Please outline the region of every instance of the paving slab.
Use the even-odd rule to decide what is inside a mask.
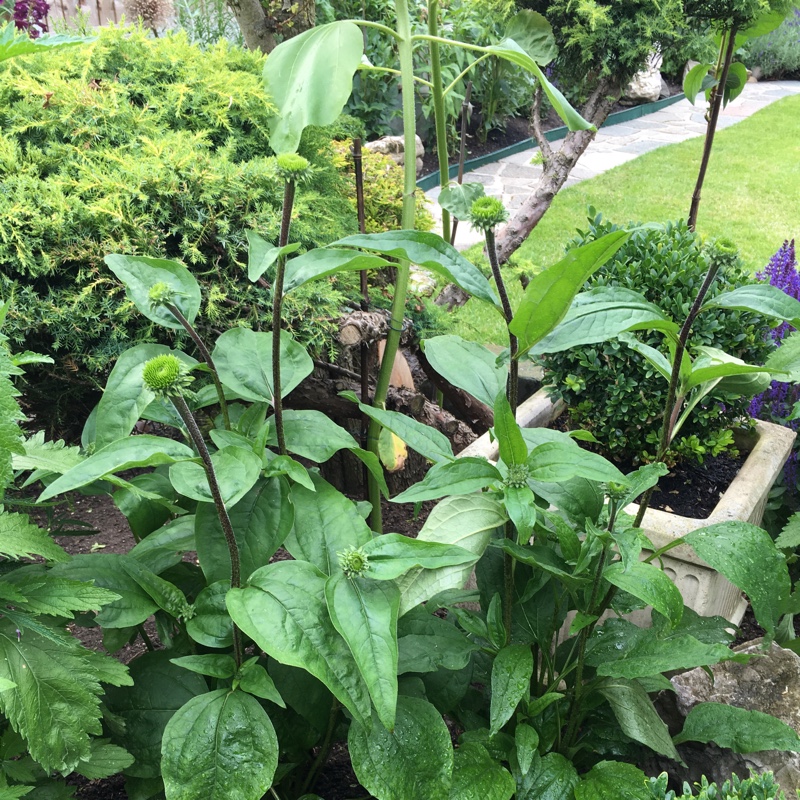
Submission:
[[[703,135],[706,128],[705,114],[706,108],[700,99],[695,106],[684,99],[647,116],[616,125],[602,127],[568,178],[566,185],[573,185],[627,162],[659,147]],[[529,162],[538,155],[538,147],[532,147],[481,167],[465,175],[464,182],[483,182],[488,194],[501,198],[512,212],[519,208],[529,190],[533,188],[542,170]],[[720,113],[718,128],[727,128],[777,100],[790,95],[800,94],[800,81],[778,81],[747,84],[739,97]],[[468,224],[459,223],[455,246],[464,249],[484,240],[481,233],[471,230]],[[441,210],[437,202],[439,186],[425,193],[440,232]],[[555,151],[559,146],[559,140],[551,143]]]

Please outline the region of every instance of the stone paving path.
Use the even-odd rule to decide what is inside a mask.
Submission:
[[[627,122],[602,128],[574,168],[566,184],[568,186],[593,177],[651,150],[705,134],[704,105],[694,106],[684,99],[652,114]],[[508,210],[513,213],[518,208],[541,173],[541,167],[531,165],[531,159],[539,152],[536,146],[493,163],[486,164],[465,175],[464,182],[483,182],[489,195],[502,199]],[[748,83],[742,94],[722,111],[717,129],[725,128],[747,117],[778,99],[789,95],[800,94],[800,81]],[[464,249],[483,240],[482,234],[474,231],[466,224],[460,222],[457,233],[456,248]],[[441,189],[437,187],[426,193],[435,219],[440,221],[440,208],[436,200]],[[560,145],[557,140],[553,145],[555,150]]]

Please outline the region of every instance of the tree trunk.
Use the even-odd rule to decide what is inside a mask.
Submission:
[[[314,0],[254,0],[227,0],[240,27],[246,44],[249,49],[268,53],[272,51],[280,41],[288,39],[314,27],[316,18],[316,9]]]
[[[564,185],[571,171],[594,138],[596,131],[580,131],[568,132],[559,150],[554,150],[542,133],[538,113],[539,99],[534,104],[533,122],[534,132],[544,158],[543,171],[537,185],[508,224],[499,230],[496,239],[497,255],[500,263],[504,264],[522,244],[545,214],[557,193]],[[621,86],[610,79],[601,79],[583,109],[583,116],[597,128],[603,124],[614,105],[621,97]]]

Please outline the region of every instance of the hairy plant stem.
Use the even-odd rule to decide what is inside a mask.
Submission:
[[[333,742],[333,736],[341,705],[337,699],[333,698],[326,731],[321,747],[303,783],[301,790],[301,794],[306,794],[314,788],[319,773],[327,761]]]
[[[227,545],[231,562],[231,588],[241,588],[241,572],[239,551],[230,519],[222,497],[210,454],[195,419],[183,397],[178,394],[170,398],[174,406],[186,426],[193,443],[202,461],[214,503]],[[241,633],[237,626],[233,623],[233,640],[234,658],[238,669],[242,663],[242,648]]]
[[[720,53],[724,52],[721,75],[718,70],[716,77],[719,81],[712,91],[711,104],[700,167],[697,180],[692,197],[688,223],[689,230],[695,231],[702,189],[710,158],[713,142],[724,95],[724,91],[735,47],[736,29],[732,28],[727,34],[727,41],[723,38],[720,49]]]
[[[146,631],[143,624],[136,625],[137,630],[145,645],[147,650],[153,652],[155,648],[152,641]]]
[[[690,310],[680,330],[674,352],[671,376],[665,406],[660,441],[656,456],[656,461],[663,461],[669,450],[676,419],[680,410],[680,403],[676,403],[678,385],[680,377],[681,365],[690,333],[691,327],[699,312],[719,269],[719,265],[712,262]],[[634,527],[640,527],[656,486],[649,489],[642,498],[634,523]]]
[[[439,42],[431,41],[429,47],[431,62],[431,70],[432,96],[434,108],[435,131],[440,185],[443,190],[449,183],[449,167],[447,133],[447,124],[445,112],[440,52]],[[428,7],[428,31],[431,36],[438,37],[438,24],[439,0],[429,0]],[[451,228],[450,212],[442,207],[442,238],[446,241],[450,242]]]
[[[413,230],[415,215],[416,167],[414,158],[410,157],[416,150],[415,108],[412,43],[412,35],[407,0],[396,0],[397,37],[401,76],[402,103],[404,126],[404,148],[406,155],[404,166],[404,185],[401,226],[405,230]],[[409,262],[401,262],[397,264],[396,277],[389,329],[374,394],[373,405],[377,408],[384,408],[395,358],[398,349],[407,296],[410,267]],[[381,496],[380,488],[374,478],[369,476],[369,498],[372,508],[370,519],[372,530],[382,534]],[[371,419],[368,432],[368,449],[378,456],[378,442],[381,426]]]
[[[473,85],[472,81],[468,81],[466,86],[465,93],[461,108],[461,124],[459,154],[457,182],[460,186],[463,182],[464,168],[466,157],[466,135],[471,94]],[[450,244],[454,246],[459,221],[458,218],[453,218],[451,227]]]
[[[177,307],[171,303],[165,303],[165,307],[171,312],[188,333],[197,347],[203,359],[210,370],[217,394],[226,430],[231,430],[231,426],[227,404],[222,385],[219,379],[217,371],[211,355],[202,339],[196,330]]]
[[[286,260],[286,255],[280,255],[277,260],[275,281],[273,288],[272,329],[272,366],[274,415],[278,448],[281,455],[286,455],[286,450],[282,411],[280,361],[280,352],[282,301]],[[288,244],[289,232],[295,193],[295,180],[287,179],[285,185],[281,224],[278,247],[283,248]]]

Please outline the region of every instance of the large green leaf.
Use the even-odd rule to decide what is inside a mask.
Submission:
[[[165,728],[162,749],[162,772],[167,800],[229,800],[234,797],[244,800],[261,800],[271,785],[278,762],[278,742],[272,723],[260,703],[253,697],[241,691],[219,689],[193,698],[173,715]]]
[[[452,446],[448,438],[437,430],[401,413],[376,408],[359,402],[359,409],[370,418],[376,421],[396,435],[410,447],[426,458],[436,463],[454,458]],[[342,393],[345,396],[355,400],[355,394]]]
[[[144,316],[158,324],[171,329],[180,330],[184,327],[164,305],[151,305],[149,291],[157,283],[167,284],[174,293],[173,303],[190,324],[194,321],[199,311],[201,302],[201,291],[199,285],[187,268],[175,261],[138,256],[130,256],[112,254],[105,256],[104,260],[108,267],[125,286],[127,296]]]
[[[480,490],[502,480],[502,475],[495,466],[484,458],[466,457],[451,461],[446,461],[436,464],[428,471],[423,479],[395,497],[390,501],[397,503],[418,502],[437,499],[447,496],[469,494]]]
[[[365,789],[380,800],[419,800],[423,798],[449,798],[453,766],[453,751],[448,730],[440,714],[433,705],[422,699],[400,696],[398,700],[395,727],[391,733],[374,720],[370,730],[359,722],[351,724],[348,737],[348,747],[356,776]]]
[[[174,652],[166,651],[147,652],[130,663],[130,672],[134,688],[109,690],[105,698],[113,714],[125,725],[114,728],[114,740],[123,745],[135,758],[134,763],[126,769],[126,775],[141,778],[156,778],[160,776],[162,736],[165,727],[172,715],[193,697],[207,692],[208,687],[203,677],[171,663],[169,659],[174,656]]]
[[[125,516],[135,538],[141,541],[163,526],[173,514],[184,512],[175,503],[177,495],[167,475],[162,472],[148,472],[131,477],[129,483],[132,488],[120,487],[113,494],[113,502]]]
[[[248,279],[252,282],[256,282],[280,257],[294,252],[300,248],[301,244],[296,242],[280,247],[273,245],[254,232],[249,230],[246,233],[248,244]]]
[[[640,769],[631,764],[615,761],[601,761],[582,777],[581,781],[575,788],[575,800],[643,800],[646,783],[646,776]]]
[[[495,736],[512,716],[520,701],[530,689],[530,681],[533,671],[533,658],[530,645],[508,645],[500,650],[494,660],[491,673],[491,705],[490,712],[491,734]]]
[[[683,613],[684,603],[679,590],[666,574],[653,565],[639,562],[628,564],[626,569],[621,562],[610,564],[603,572],[603,577],[613,585],[633,595],[651,606],[675,625],[679,623]]]
[[[621,728],[625,734],[655,751],[677,761],[680,759],[666,726],[657,713],[646,691],[636,682],[619,678],[608,679],[599,685],[598,689],[608,701]]]
[[[246,328],[237,327],[224,332],[217,340],[213,353],[213,358],[221,381],[243,398],[255,402],[273,402],[274,390],[272,380],[272,332],[255,332]],[[313,371],[313,361],[304,348],[295,341],[288,332],[282,330],[280,351],[281,396],[285,397],[306,377]]]
[[[232,646],[233,636],[233,625],[226,607],[226,597],[230,587],[230,580],[223,580],[208,585],[197,595],[194,605],[194,615],[185,622],[188,635],[195,641],[207,647],[218,648],[226,648]]]
[[[149,343],[138,345],[127,350],[119,357],[109,376],[97,409],[94,443],[98,450],[119,439],[129,436],[135,425],[146,409],[155,398],[155,394],[144,384],[142,376],[144,364],[150,359],[162,354],[172,354],[181,360],[188,368],[197,364],[196,360],[179,351],[174,351],[163,345]]]
[[[261,472],[261,460],[252,449],[231,445],[214,452],[211,456],[211,460],[221,496],[226,507],[230,509],[253,487]],[[209,484],[205,466],[193,462],[174,463],[170,468],[169,476],[173,486],[179,494],[199,502],[213,502],[214,498]]]
[[[499,301],[493,289],[478,268],[468,261],[452,246],[436,234],[427,232],[403,230],[372,234],[363,234],[347,237],[338,241],[334,244],[367,250],[402,259],[429,269],[444,276],[447,280],[454,283],[471,295],[500,309]]]
[[[532,350],[537,355],[559,352],[575,347],[608,340],[625,331],[642,329],[655,328],[677,335],[678,327],[655,305],[647,301],[637,292],[619,287],[598,287],[577,295],[569,311],[559,325],[540,341]]]
[[[512,776],[503,766],[493,759],[483,746],[475,742],[465,742],[455,751],[452,783],[448,800],[510,800],[517,788]]]
[[[149,435],[141,435],[120,440],[109,445],[75,466],[48,486],[39,497],[39,502],[49,499],[59,494],[88,485],[112,474],[137,467],[148,467],[174,463],[195,458],[194,452],[185,444],[166,438]]]
[[[625,484],[625,477],[616,466],[602,456],[561,441],[551,441],[538,446],[530,454],[527,461],[531,480],[548,483],[569,481],[573,478],[580,477],[599,482],[614,481]]]
[[[299,485],[292,486],[291,498],[295,513],[293,530],[286,539],[285,546],[293,557],[307,561],[329,576],[341,572],[337,554],[350,548],[360,548],[372,539],[370,530],[354,503],[315,473],[309,473],[316,491],[311,491]]]
[[[456,626],[421,607],[417,607],[405,614],[398,622],[398,649],[399,653],[398,674],[409,672],[422,673],[434,672],[441,668],[451,671],[462,670],[469,662],[471,655],[479,646],[466,637]]]
[[[750,311],[770,317],[791,322],[800,320],[800,301],[789,295],[779,288],[768,284],[752,284],[719,294],[707,300],[703,305],[702,310],[717,308],[731,309],[742,311]]]
[[[707,63],[701,63],[695,65],[692,69],[687,72],[683,81],[683,90],[690,103],[694,104],[697,96],[704,87],[704,83],[714,65]]]
[[[488,494],[472,494],[474,495],[449,497],[438,503],[428,517],[417,537],[417,541],[430,541],[457,545],[479,557],[483,554],[494,531],[506,522],[507,516],[501,503],[494,497]],[[443,590],[463,587],[472,571],[472,565],[467,565],[427,570],[411,570],[397,581],[402,594],[400,611],[401,615]]]
[[[543,15],[537,12],[526,9],[516,14],[507,24],[505,31],[505,38],[512,39],[538,64],[542,66],[546,65],[558,55],[558,48],[553,35],[552,27]]]
[[[241,576],[244,581],[257,569],[266,565],[285,539],[291,529],[294,519],[294,511],[289,499],[289,487],[285,479],[278,477],[259,479],[243,498],[228,512],[239,552]],[[208,583],[231,580],[231,567],[229,551],[215,506],[211,503],[200,503],[196,511],[194,534],[199,562]]]
[[[781,345],[768,356],[765,366],[766,370],[787,373],[787,377],[783,378],[786,382],[800,382],[800,332],[795,331],[783,339]]]
[[[99,677],[90,660],[93,654],[81,647],[77,641],[66,637],[59,643],[28,629],[20,636],[16,626],[10,619],[0,619],[0,678],[13,683],[14,687],[0,692],[0,709],[15,731],[26,740],[29,753],[46,771],[70,772],[83,760],[88,760],[90,753],[90,735],[102,733],[100,701],[102,690]],[[124,678],[118,682],[130,685],[130,679]]]
[[[523,48],[512,39],[502,39],[499,44],[486,47],[485,51],[503,58],[535,75],[552,106],[570,130],[589,130],[594,128],[593,124],[585,120],[569,103],[561,92],[550,83],[539,66]]]
[[[425,356],[435,371],[453,385],[462,389],[489,407],[493,407],[496,397],[506,387],[507,369],[504,364],[498,364],[498,357],[485,347],[455,335],[444,335],[425,340],[423,344]],[[464,368],[468,363],[469,369]]]
[[[765,530],[746,522],[732,521],[712,525],[686,534],[684,539],[711,567],[722,574],[748,596],[757,620],[770,637],[774,636],[775,628],[791,589],[785,558]]]
[[[90,583],[54,577],[51,573],[46,572],[38,566],[16,569],[5,575],[0,583],[4,591],[13,586],[18,589],[20,606],[24,603],[24,610],[28,612],[72,619],[74,611],[96,610],[118,599],[120,595]]]
[[[32,558],[37,555],[51,561],[58,562],[68,561],[69,556],[46,532],[32,523],[26,514],[12,513],[0,511],[0,555],[10,559]]]
[[[516,800],[572,800],[574,788],[578,782],[578,774],[571,762],[560,754],[551,752],[543,757],[535,756],[531,767],[525,775],[517,777],[517,789]]]
[[[228,610],[235,623],[269,655],[284,664],[303,668],[324,683],[356,719],[366,723],[370,715],[370,703],[368,691],[346,642],[335,629],[330,619],[325,600],[326,576],[313,565],[303,561],[281,561],[261,568],[251,575],[248,586],[242,589],[231,589],[227,598]]]
[[[196,551],[194,532],[195,519],[193,515],[185,515],[172,521],[160,529],[148,535],[129,551],[129,555],[138,560],[154,572],[158,574],[183,560],[183,555],[187,552]]]
[[[34,39],[25,31],[20,31],[13,21],[8,21],[0,30],[0,62],[9,58],[35,53],[46,53],[50,50],[68,46],[92,43],[96,37],[76,36],[61,34],[46,34]]]
[[[365,254],[348,249],[331,247],[327,248],[316,248],[290,260],[287,264],[284,281],[284,295],[311,281],[316,280],[345,271],[360,271],[370,269],[379,269],[389,266],[390,262],[378,256]]]
[[[443,187],[438,197],[438,201],[441,207],[449,212],[458,219],[467,220],[471,212],[471,208],[474,201],[479,198],[485,196],[485,189],[482,183],[465,183],[461,184],[453,184]]]
[[[500,458],[508,466],[524,464],[528,456],[528,448],[505,394],[497,394],[494,404],[494,434],[498,444]]]
[[[127,560],[136,561],[128,556],[116,554],[97,553],[74,556],[69,562],[56,565],[51,571],[51,575],[72,580],[96,584],[117,594],[119,599],[103,607],[97,617],[98,623],[108,628],[125,628],[139,625],[158,609],[158,605],[151,597],[124,568],[123,563]]]
[[[266,90],[279,112],[271,122],[270,145],[275,153],[296,152],[303,130],[310,125],[323,126],[332,124],[340,114],[351,93],[353,76],[360,63],[364,45],[361,30],[353,22],[339,21],[313,28],[283,42],[272,51],[264,67],[264,78]]]
[[[133,756],[121,747],[110,744],[105,740],[94,739],[92,743],[91,755],[89,761],[80,763],[75,771],[89,780],[104,779],[122,771],[133,763]]]
[[[674,739],[676,744],[688,741],[695,741],[705,743],[714,742],[721,747],[729,748],[738,753],[748,753],[766,750],[776,750],[800,752],[800,738],[794,729],[779,719],[759,711],[750,711],[726,704],[709,702],[697,704],[688,714],[682,730]]]
[[[477,560],[476,555],[463,547],[453,544],[428,541],[418,538],[414,539],[400,534],[384,534],[368,541],[361,549],[370,562],[364,576],[379,581],[396,579],[410,570],[419,568],[428,570],[472,564]]]
[[[364,580],[358,577],[348,578],[343,572],[328,579],[325,589],[326,603],[334,626],[348,644],[366,684],[381,723],[389,730],[393,729],[397,699],[398,650],[397,633],[400,593],[393,583]]]
[[[530,282],[509,328],[519,339],[519,356],[523,355],[555,328],[565,317],[573,300],[588,278],[610,258],[631,235],[625,231],[615,231],[587,244],[571,249],[561,261],[537,274]]]

